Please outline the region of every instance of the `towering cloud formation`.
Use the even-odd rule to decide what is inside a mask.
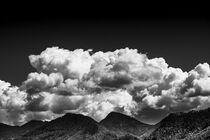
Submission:
[[[33,119],[50,120],[55,118],[68,112],[81,113],[89,116],[99,121],[105,117],[110,111],[117,111],[129,115],[146,122],[157,122],[165,115],[171,112],[184,111],[188,111],[194,109],[202,109],[210,106],[210,68],[208,63],[199,64],[192,70],[188,72],[184,72],[179,68],[169,67],[163,58],[156,58],[150,59],[144,54],[138,53],[137,49],[128,49],[128,48],[117,50],[113,52],[98,52],[94,53],[90,50],[85,51],[81,49],[70,51],[65,49],[61,49],[57,47],[48,48],[39,55],[29,55],[30,64],[38,71],[30,74],[20,87],[14,87],[4,81],[0,81],[0,121],[5,123],[14,124],[21,124]]]
[[[28,95],[23,91],[21,91],[17,88],[19,87],[11,87],[10,83],[5,82],[0,80],[0,121],[2,122],[9,123],[9,124],[16,123],[17,124],[25,121],[24,109],[27,103],[26,96]]]

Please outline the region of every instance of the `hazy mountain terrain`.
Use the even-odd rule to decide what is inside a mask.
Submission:
[[[100,122],[100,126],[101,125],[112,131],[113,131],[119,135],[122,136],[126,134],[132,134],[136,136],[141,137],[149,135],[156,127],[156,126],[145,124],[131,117],[124,115],[123,115],[120,113],[114,112],[110,112],[112,113],[108,114],[106,118]]]
[[[177,139],[196,140],[205,140],[210,139],[210,108],[209,108],[205,110],[196,111],[192,111],[187,113],[178,113],[170,114],[160,122],[160,126],[147,138],[150,139]]]
[[[151,125],[145,124],[131,117],[124,115],[120,113],[112,112],[108,114],[106,118],[100,122],[97,122],[93,119],[87,116],[76,114],[69,113],[61,117],[51,121],[50,122],[34,121],[29,122],[22,126],[11,126],[3,124],[0,124],[0,139],[3,140],[11,139],[24,140],[84,140],[82,139],[89,140],[163,140],[174,140],[178,139],[187,140],[206,140],[210,139],[210,108],[205,110],[197,111],[193,111],[186,113],[174,113],[170,114],[160,122],[156,125]]]
[[[120,140],[127,139],[138,139],[144,134],[148,133],[150,129],[154,128],[150,125],[144,124],[128,116],[119,113],[111,112],[106,118],[99,123],[89,117],[78,114],[70,114],[72,113],[67,114],[60,118],[56,119],[41,127],[24,135],[23,135],[21,139],[60,139],[81,140],[85,139],[88,140],[111,140],[122,139]]]
[[[50,139],[55,140],[53,139],[64,140],[66,139],[71,140],[84,140],[82,139],[91,140],[124,140],[131,139],[135,140],[139,139],[144,135],[149,134],[147,133],[154,129],[153,126],[142,123],[131,117],[115,112],[111,112],[106,118],[99,123],[89,117],[83,115],[77,114],[68,113],[62,117],[56,119],[49,122],[44,122],[32,121],[20,127],[16,126],[10,126],[2,124],[1,128],[5,130],[0,132],[0,137],[3,139],[11,139],[13,138],[23,140],[37,140]]]

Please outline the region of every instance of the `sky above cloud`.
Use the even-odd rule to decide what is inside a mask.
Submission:
[[[160,57],[156,58],[148,58],[146,54],[141,54],[141,50],[125,48],[106,52],[102,51],[86,50],[81,49],[69,50],[56,47],[50,47],[38,54],[33,54],[29,56],[30,65],[37,71],[29,73],[27,77],[20,86],[14,86],[6,81],[0,80],[0,122],[12,125],[20,125],[34,119],[43,120],[51,120],[64,114],[70,112],[83,114],[91,117],[98,121],[102,120],[106,115],[112,111],[120,112],[132,116],[141,121],[148,123],[156,123],[169,113],[174,112],[196,110],[202,109],[210,107],[210,68],[208,63],[201,63],[196,66],[191,71],[184,71],[180,68],[171,67],[164,58]]]

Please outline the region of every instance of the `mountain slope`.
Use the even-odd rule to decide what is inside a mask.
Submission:
[[[34,130],[48,123],[49,122],[45,122],[36,120],[33,120],[23,125],[19,128],[19,131],[21,131],[21,134],[24,135],[24,134]]]
[[[11,126],[1,123],[0,124],[0,138],[8,139],[14,137],[16,137],[18,132],[17,131],[19,127],[17,126]]]
[[[164,119],[160,122],[160,126],[147,138],[150,139],[194,139],[199,138],[206,139],[207,137],[210,138],[210,113],[210,107],[209,109],[197,111],[193,111],[186,113],[174,113],[169,115]]]
[[[9,139],[18,138],[22,135],[23,135],[28,132],[31,131],[32,131],[37,128],[42,126],[42,125],[46,124],[46,122],[38,121],[34,120],[32,121],[31,121],[21,126],[11,126],[4,124],[0,124],[0,138],[3,139]]]
[[[151,126],[140,122],[128,116],[119,113],[113,112],[112,112],[103,120],[99,123],[89,117],[78,114],[70,114],[72,113],[67,114],[60,118],[58,118],[50,122],[45,125],[30,132],[24,135],[21,139],[30,140],[37,139],[35,140],[48,139],[60,139],[65,140],[69,139],[74,140],[84,140],[82,139],[91,140],[118,140],[116,139],[123,140],[128,140],[132,139],[133,140],[137,139],[148,131],[152,128]]]
[[[4,139],[15,138],[21,140],[41,140],[45,139],[68,140],[127,140],[136,140],[140,139],[149,140],[153,140],[157,139],[160,140],[169,139],[174,140],[178,139],[191,140],[203,140],[210,139],[210,107],[209,109],[197,111],[193,111],[186,113],[174,113],[169,115],[156,125],[152,126],[152,125],[145,124],[133,118],[119,113],[113,112],[107,115],[107,117],[99,123],[87,116],[76,114],[69,113],[61,117],[51,121],[50,122],[32,121],[22,126],[9,126],[4,124],[0,124],[0,139],[3,138]]]
[[[139,137],[143,137],[141,136],[147,135],[152,131],[154,130],[156,126],[152,126],[152,125],[145,124],[133,118],[123,114],[115,112],[110,112],[112,113],[108,114],[106,118],[100,122],[100,126],[101,125],[112,131],[113,131],[119,135],[122,135],[120,136],[127,134],[133,135]]]
[[[69,138],[74,139],[82,139],[79,137],[87,135],[92,135],[98,132],[99,128],[98,123],[89,117],[78,114],[74,114],[68,113],[62,117],[54,120],[43,126],[28,133],[24,135],[22,139],[34,139],[32,138],[41,139],[49,138],[58,139],[65,139]]]

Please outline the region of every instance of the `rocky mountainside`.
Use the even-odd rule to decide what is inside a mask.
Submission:
[[[193,111],[186,113],[176,113],[170,114],[166,117],[159,123],[156,125],[151,125],[145,124],[133,118],[120,113],[114,112],[110,112],[105,119],[100,122],[97,122],[91,118],[87,116],[76,114],[69,113],[61,117],[51,121],[50,122],[34,121],[29,122],[22,126],[11,126],[3,124],[0,124],[0,140],[7,140],[11,139],[24,140],[63,140],[124,140],[176,140],[180,139],[185,140],[210,140],[210,107],[209,109],[197,111]]]
[[[197,111],[193,111],[186,113],[176,113],[170,114],[160,122],[160,126],[146,139],[156,139],[160,140],[165,139],[182,139],[197,140],[201,139],[202,140],[210,139],[210,107],[209,109]]]
[[[128,139],[136,140],[140,139],[146,133],[150,131],[153,127],[149,125],[142,123],[131,117],[115,112],[111,112],[106,118],[99,123],[89,117],[83,115],[77,114],[68,113],[62,117],[56,119],[49,122],[32,121],[20,127],[16,126],[10,126],[2,124],[1,128],[5,130],[0,132],[0,138],[5,139],[31,140],[43,140],[47,139],[66,140],[84,140],[82,139],[91,140],[130,140]]]
[[[54,120],[33,131],[27,133],[20,139],[26,139],[31,140],[35,138],[38,139],[73,139],[71,140],[76,139],[82,139],[86,138],[86,139],[90,136],[94,135],[95,134],[99,132],[100,127],[97,122],[92,119],[92,118],[78,114],[75,114],[69,113],[65,115],[64,116]]]
[[[89,117],[78,114],[70,114],[72,113],[67,114],[60,118],[56,119],[41,127],[22,136],[21,139],[26,139],[30,140],[35,138],[38,139],[59,139],[66,140],[64,139],[79,140],[84,140],[82,139],[91,140],[114,140],[118,139],[122,140],[127,139],[137,139],[139,138],[150,129],[152,128],[150,125],[144,124],[128,116],[119,113],[111,112],[106,118],[99,123]]]
[[[136,136],[141,137],[149,135],[156,127],[151,125],[145,124],[131,117],[124,115],[120,113],[114,112],[110,112],[105,119],[100,122],[100,126],[101,125],[112,131],[117,132],[118,135],[122,135],[123,136],[125,134],[135,135]]]

